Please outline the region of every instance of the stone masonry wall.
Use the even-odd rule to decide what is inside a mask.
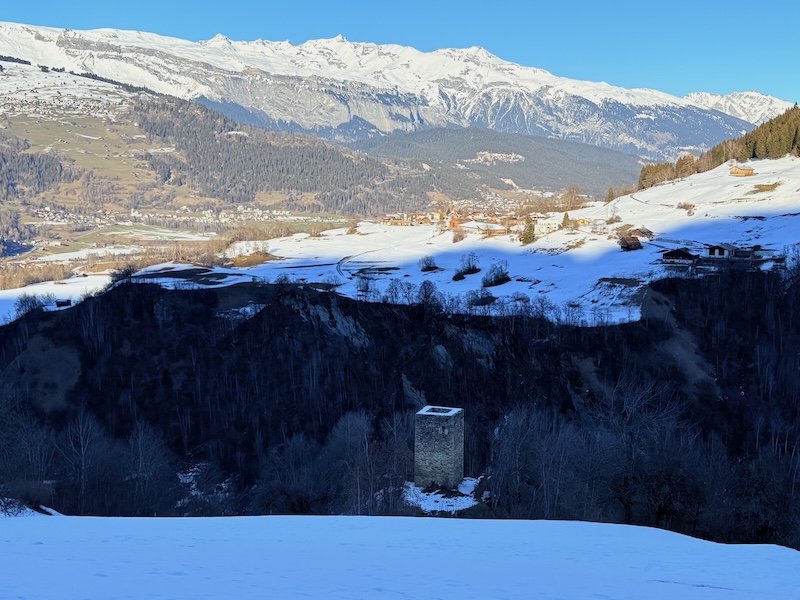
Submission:
[[[464,451],[464,410],[456,408],[427,406],[415,415],[415,484],[425,488],[432,483],[450,489],[456,488],[463,479]]]

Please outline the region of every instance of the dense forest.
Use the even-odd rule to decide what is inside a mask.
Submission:
[[[131,515],[293,513],[399,514],[410,511],[399,499],[402,482],[412,478],[413,415],[425,402],[466,408],[466,473],[482,477],[478,492],[489,498],[472,514],[497,517],[585,519],[653,525],[721,541],[774,542],[800,548],[800,381],[796,376],[800,351],[800,285],[796,271],[786,275],[732,271],[701,279],[673,279],[652,284],[642,321],[618,326],[577,327],[570,310],[539,304],[493,318],[453,313],[434,290],[411,290],[400,305],[359,302],[289,284],[246,284],[222,289],[171,291],[131,278],[106,293],[61,313],[42,313],[33,302],[20,307],[22,318],[2,328],[0,352],[0,481],[7,481],[4,492],[71,513]],[[193,492],[179,486],[175,472],[193,470]]]
[[[16,207],[3,207],[2,205],[25,200],[54,187],[60,183],[73,180],[77,173],[69,165],[65,166],[58,155],[28,152],[29,146],[27,141],[0,130],[0,256],[4,255],[9,248],[20,248],[19,244],[31,240],[35,231],[34,227],[21,223],[19,211]]]
[[[27,141],[0,130],[0,204],[16,199],[40,193],[53,187],[63,181],[70,181],[76,176],[69,167],[65,167],[59,157],[53,154],[31,153],[27,152],[29,145]]]
[[[17,242],[29,241],[34,236],[35,228],[30,225],[27,225],[20,222],[19,212],[12,210],[4,210],[0,209],[0,244],[4,240],[9,240]]]
[[[698,157],[684,155],[674,164],[670,163],[650,164],[643,167],[640,173],[638,188],[644,189],[663,182],[688,176],[695,173],[708,171],[732,159],[742,162],[752,159],[781,158],[791,153],[796,156],[800,155],[800,108],[796,104],[791,109],[738,138],[722,142]]]
[[[148,152],[146,159],[164,183],[195,186],[203,195],[232,203],[252,202],[259,192],[283,192],[291,197],[285,206],[290,209],[378,215],[388,212],[422,208],[428,204],[427,192],[432,190],[436,179],[429,174],[396,168],[362,154],[346,150],[310,136],[271,132],[238,123],[216,111],[197,104],[172,98],[142,99],[135,105],[133,117],[141,130],[154,140],[175,146],[181,155]],[[315,194],[315,203],[300,202],[303,194]]]

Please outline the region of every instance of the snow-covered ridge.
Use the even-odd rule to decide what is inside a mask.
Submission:
[[[142,32],[107,29],[81,31],[1,23],[0,36],[6,41],[0,43],[3,52],[14,52],[14,46],[25,51],[25,55],[49,66],[92,69],[96,60],[113,60],[112,55],[163,53],[184,60],[202,62],[213,68],[233,72],[254,68],[275,75],[331,78],[388,88],[423,96],[431,91],[431,81],[457,78],[462,84],[477,88],[495,85],[507,85],[533,93],[544,87],[556,88],[598,103],[609,100],[640,105],[668,104],[687,105],[687,101],[665,93],[646,89],[626,89],[599,82],[581,81],[558,77],[542,69],[523,66],[503,60],[478,47],[462,49],[442,49],[427,53],[409,47],[350,42],[341,36],[309,41],[297,46],[288,42],[254,41],[233,41],[220,34],[207,41],[194,42]],[[195,91],[196,97],[208,91],[200,86]]]
[[[83,31],[0,23],[0,54],[23,58],[38,64],[91,73],[188,99],[203,98],[245,107],[268,125],[320,132],[336,139],[445,126],[480,126],[502,131],[548,136],[615,148],[652,158],[671,158],[688,149],[702,149],[752,128],[755,123],[703,107],[697,100],[684,99],[650,89],[626,89],[599,82],[580,81],[559,77],[544,70],[507,62],[478,47],[422,52],[410,47],[351,42],[340,36],[295,45],[288,42],[234,41],[220,35],[206,41],[194,42],[148,33],[107,29]],[[766,97],[759,118],[770,114],[772,101]]]
[[[755,91],[735,92],[727,95],[723,95],[703,92],[692,93],[684,97],[686,101],[701,107],[717,110],[724,113],[750,122],[759,125],[769,120],[791,108],[793,104],[787,101],[768,96]]]

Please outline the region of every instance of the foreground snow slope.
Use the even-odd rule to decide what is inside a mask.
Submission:
[[[320,517],[272,517],[153,519],[43,517],[0,520],[0,552],[3,558],[0,597],[34,599],[157,598],[305,598],[348,599],[365,598],[472,599],[529,598],[665,600],[682,599],[796,599],[800,585],[800,553],[778,546],[736,546],[720,545],[648,528],[572,522],[528,522],[419,518]]]

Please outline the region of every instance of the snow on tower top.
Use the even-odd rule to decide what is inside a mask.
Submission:
[[[457,414],[464,409],[451,407],[433,406],[427,405],[416,414],[421,415],[448,416],[453,416]]]

